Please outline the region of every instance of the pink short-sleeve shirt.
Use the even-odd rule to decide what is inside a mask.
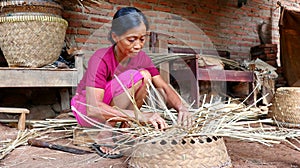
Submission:
[[[114,75],[118,76],[119,80],[128,88],[131,88],[132,82],[135,83],[143,78],[139,71],[143,69],[149,71],[152,77],[153,76],[159,75],[159,71],[157,69],[154,65],[151,59],[142,51],[138,53],[135,57],[131,58],[126,67],[120,65],[114,56],[113,49],[113,45],[112,47],[100,49],[96,51],[90,59],[88,64],[88,68],[85,73],[77,88],[76,95],[72,98],[71,103],[72,108],[75,116],[79,124],[82,126],[91,127],[89,126],[93,126],[85,120],[81,115],[86,116],[86,86],[104,89],[105,93],[103,99],[103,103],[109,104],[113,97],[119,95],[124,91],[118,82],[114,79]]]
[[[83,92],[86,86],[105,89],[107,83],[113,79],[114,75],[118,75],[128,70],[139,70],[144,69],[149,71],[152,77],[153,76],[159,75],[159,72],[153,63],[149,56],[147,56],[145,52],[141,51],[138,53],[139,54],[131,59],[126,67],[120,65],[116,59],[115,60],[113,49],[113,45],[112,47],[100,49],[96,51],[90,59],[88,63],[88,68],[79,84],[77,89],[77,93]]]

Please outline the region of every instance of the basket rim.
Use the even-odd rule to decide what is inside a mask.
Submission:
[[[65,24],[67,26],[68,26],[68,22],[65,19],[53,16],[37,15],[24,15],[20,16],[10,16],[0,17],[0,23],[9,22],[16,22],[33,21],[50,22],[59,22]]]
[[[48,4],[46,6],[58,8],[62,10],[63,8],[60,4],[59,2],[53,1],[48,2],[50,1],[43,2],[41,1],[24,0],[14,0],[12,1],[5,1],[0,3],[0,7],[7,7],[24,6],[44,6],[44,4]]]

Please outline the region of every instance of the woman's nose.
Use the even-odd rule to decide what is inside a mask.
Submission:
[[[142,49],[144,44],[145,43],[139,40],[137,40],[134,45],[134,49]]]

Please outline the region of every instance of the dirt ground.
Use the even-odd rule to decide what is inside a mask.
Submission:
[[[53,150],[46,148],[41,148],[29,146],[20,146],[7,155],[4,159],[0,161],[0,168],[39,168],[43,167],[56,168],[87,168],[91,167],[116,168],[127,168],[126,157],[119,159],[105,159],[101,158],[95,153],[80,155],[72,154],[64,152]],[[300,151],[298,151],[293,148],[289,144],[283,143],[269,147],[258,143],[241,141],[229,138],[225,138],[225,143],[234,168],[300,168]],[[9,139],[14,139],[17,133],[17,129],[1,125],[0,126],[0,142]],[[59,141],[56,143],[63,145],[72,146],[72,138]],[[88,150],[90,149],[86,147],[79,147]]]

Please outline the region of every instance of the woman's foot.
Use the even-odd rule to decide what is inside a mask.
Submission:
[[[112,132],[108,131],[101,131],[97,136],[97,140],[94,142],[96,142],[92,147],[97,151],[100,156],[108,158],[117,158],[121,157],[121,152],[118,150],[116,145],[113,140],[113,136]]]

